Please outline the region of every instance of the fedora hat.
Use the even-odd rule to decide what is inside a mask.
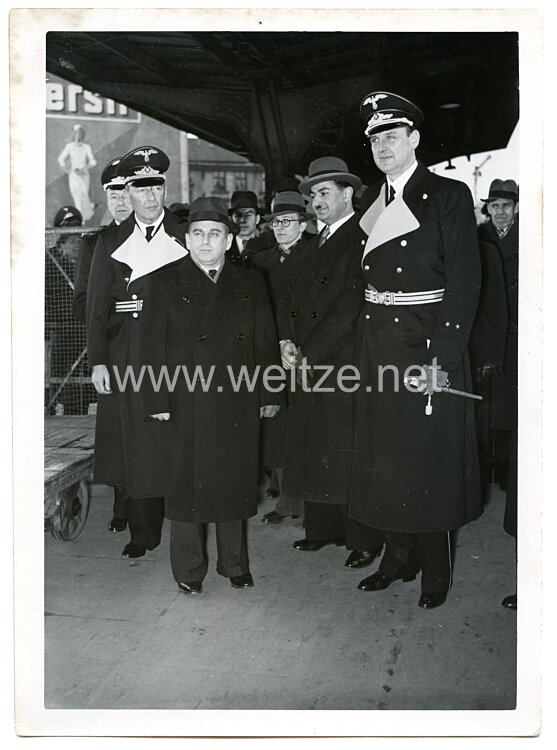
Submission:
[[[341,181],[351,185],[356,191],[362,184],[361,178],[349,172],[347,165],[342,159],[331,156],[316,158],[309,164],[308,175],[300,184],[299,189],[302,194],[309,195],[311,189],[315,184],[326,181]]]
[[[237,234],[239,230],[238,226],[230,220],[226,209],[218,199],[207,197],[200,197],[193,201],[190,207],[189,216],[186,227],[187,232],[192,224],[199,221],[212,221],[224,224],[230,234]]]
[[[506,180],[498,179],[494,179],[490,185],[488,197],[485,199],[480,199],[484,202],[488,202],[500,198],[509,198],[518,201],[518,187],[516,182],[511,179]]]
[[[298,213],[303,220],[307,220],[309,217],[307,210],[306,204],[302,195],[296,191],[285,191],[276,193],[271,204],[271,211],[263,217],[267,223],[276,217],[288,213]]]
[[[232,194],[230,204],[229,213],[232,214],[236,209],[243,208],[252,208],[258,213],[260,213],[257,196],[254,191],[237,191]]]

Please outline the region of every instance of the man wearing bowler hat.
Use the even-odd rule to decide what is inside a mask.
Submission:
[[[235,191],[232,196],[229,211],[229,215],[234,223],[235,236],[231,246],[227,253],[227,259],[234,264],[247,268],[251,268],[255,255],[262,250],[272,246],[273,242],[272,234],[265,231],[258,235],[258,229],[261,219],[261,213],[256,194],[252,191]]]
[[[300,266],[292,283],[281,298],[278,309],[278,322],[283,364],[288,369],[297,368],[298,385],[293,391],[288,412],[288,435],[283,478],[283,492],[304,499],[306,538],[294,541],[293,548],[305,552],[314,552],[329,544],[344,545],[352,551],[344,565],[355,569],[370,565],[382,549],[382,535],[348,518],[349,483],[352,454],[353,381],[346,387],[340,376],[354,365],[355,324],[363,302],[363,277],[359,263],[364,237],[352,204],[353,193],[361,186],[361,178],[349,172],[345,161],[328,155],[310,162],[308,177],[300,184],[300,192],[311,197],[312,209],[324,225],[315,249]]]
[[[208,567],[205,535],[207,523],[216,524],[217,573],[230,579],[231,587],[242,590],[254,586],[248,559],[246,529],[247,519],[257,513],[260,417],[273,417],[283,400],[283,394],[267,387],[264,373],[272,366],[275,378],[280,372],[280,354],[275,325],[264,281],[260,274],[232,265],[225,256],[233,240],[233,224],[218,203],[209,198],[199,198],[192,203],[185,238],[189,256],[153,274],[145,295],[146,333],[142,340],[142,361],[155,367],[167,367],[170,376],[180,367],[180,378],[173,389],[142,391],[144,417],[160,418],[160,437],[165,457],[165,514],[171,521],[170,552],[172,572],[182,594],[201,594]],[[203,381],[189,387],[182,377],[185,368],[192,380],[196,371]],[[242,372],[251,380],[240,380]]]
[[[416,157],[423,115],[419,108],[404,97],[383,90],[367,94],[360,105],[364,132],[369,141],[374,161],[385,177],[362,197],[360,225],[367,236],[361,259],[366,285],[364,306],[360,314],[357,350],[360,366],[361,384],[357,396],[355,441],[350,514],[362,523],[385,530],[386,549],[377,572],[360,582],[358,588],[369,593],[382,591],[398,580],[411,581],[421,569],[420,607],[430,609],[444,604],[452,580],[450,532],[477,518],[482,512],[473,400],[468,397],[439,391],[445,386],[471,393],[472,383],[467,348],[480,288],[480,265],[472,197],[466,184],[432,174]]]
[[[143,293],[150,275],[160,267],[184,257],[188,253],[178,237],[177,218],[164,207],[166,173],[170,164],[166,154],[155,146],[143,146],[126,153],[117,166],[117,175],[123,179],[132,212],[126,220],[100,233],[94,250],[87,290],[87,341],[93,384],[98,394],[95,446],[94,482],[116,486],[126,494],[130,541],[123,549],[123,557],[140,557],[159,544],[163,518],[163,499],[161,495],[160,426],[158,422],[145,421],[137,406],[136,385],[126,377],[126,371],[141,364],[138,360],[139,343],[143,335],[144,319]]]
[[[300,267],[317,247],[315,237],[305,234],[308,218],[304,197],[297,191],[290,190],[277,193],[273,199],[270,213],[263,218],[269,223],[275,239],[275,245],[256,254],[253,261],[253,269],[263,272],[275,316],[277,312],[277,306],[283,295],[296,280],[296,276]],[[272,469],[272,480],[276,486],[276,493],[280,495],[275,508],[260,519],[266,524],[280,524],[287,516],[296,517],[303,515],[303,501],[296,497],[286,495],[280,491],[282,473],[285,457],[287,410],[283,409],[273,420],[267,420],[262,424],[261,465]]]
[[[111,217],[111,221],[106,228],[117,226],[127,219],[131,212],[131,207],[125,185],[125,179],[117,174],[117,169],[122,157],[118,157],[111,160],[105,167],[101,175],[101,182],[106,198],[107,210]],[[74,279],[74,285],[72,309],[76,319],[82,323],[86,324],[86,309],[87,287],[94,248],[99,235],[85,234],[80,243],[78,262]],[[114,487],[114,495],[113,514],[107,528],[113,532],[122,532],[127,528],[126,505],[126,499],[120,487]]]

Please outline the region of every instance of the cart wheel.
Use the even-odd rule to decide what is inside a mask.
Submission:
[[[65,489],[59,493],[56,512],[51,518],[51,526],[50,530],[53,537],[61,541],[75,541],[81,533],[87,520],[90,506],[90,494],[86,482],[82,480]]]

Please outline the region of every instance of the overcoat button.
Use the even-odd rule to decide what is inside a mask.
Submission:
[[[135,318],[138,318],[138,314],[139,313],[135,312],[131,315]]]
[[[291,318],[295,318],[296,316],[296,312],[294,311],[290,311],[289,315]]]
[[[200,334],[198,337],[199,342],[200,341],[204,341],[206,337],[205,336],[204,334]]]
[[[361,240],[361,244],[362,246],[366,244],[366,240]]]
[[[395,317],[394,320],[395,323],[398,323],[399,322],[399,318],[397,317]]]
[[[428,194],[426,193],[424,193],[422,197],[424,200],[428,198]]]
[[[401,246],[404,247],[408,245],[406,244],[408,244],[406,240],[402,240],[400,243]]]
[[[397,267],[396,270],[396,272],[400,274],[402,271],[402,267]]]
[[[370,267],[368,266],[370,265],[365,265],[364,268],[365,271],[368,271]]]
[[[312,312],[311,315],[312,318],[316,318],[318,317],[318,313],[316,312]]]
[[[370,319],[371,315],[370,317],[370,314],[366,314],[365,317],[366,319]]]
[[[124,281],[127,283],[128,281],[129,283],[129,277],[125,277]]]
[[[132,300],[136,300],[137,299],[137,295],[136,294],[132,294]]]
[[[243,340],[245,337],[246,336],[242,333],[241,333],[236,337],[240,340]]]

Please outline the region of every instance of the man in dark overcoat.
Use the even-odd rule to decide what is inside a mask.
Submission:
[[[201,593],[208,565],[205,544],[206,523],[216,523],[217,573],[230,579],[233,588],[253,587],[247,551],[246,520],[257,512],[260,417],[274,417],[283,399],[284,384],[276,329],[263,277],[257,272],[233,266],[224,256],[233,239],[232,222],[214,200],[202,197],[192,203],[186,236],[189,257],[154,274],[145,301],[149,331],[141,359],[155,370],[164,367],[171,378],[178,372],[176,385],[142,392],[144,414],[158,419],[170,418],[162,424],[161,440],[166,460],[165,514],[171,521],[170,557],[173,574],[183,594]],[[266,371],[274,378],[267,388]]]
[[[351,552],[345,564],[349,568],[360,568],[370,564],[382,549],[382,535],[350,519],[347,512],[352,451],[352,428],[354,357],[354,343],[357,317],[362,306],[364,281],[359,263],[364,237],[352,205],[353,192],[361,186],[360,178],[350,173],[345,162],[335,157],[321,157],[310,163],[308,177],[300,185],[300,192],[311,197],[313,211],[325,226],[318,239],[318,246],[301,265],[279,304],[278,319],[283,363],[286,368],[297,367],[301,383],[292,394],[288,414],[287,445],[283,479],[283,492],[303,499],[306,537],[293,543],[293,548],[303,551],[316,551],[329,544],[345,545]]]
[[[265,279],[274,314],[276,318],[278,303],[284,293],[295,281],[298,268],[317,247],[315,236],[306,234],[308,216],[304,199],[298,191],[283,191],[277,193],[272,202],[270,213],[264,217],[271,227],[275,240],[274,246],[257,253],[253,260],[252,268],[262,273]],[[287,409],[283,409],[271,420],[265,420],[262,426],[261,455],[261,465],[272,469],[271,480],[275,485],[279,498],[274,509],[263,516],[261,520],[266,524],[280,524],[287,516],[298,517],[303,515],[303,502],[300,498],[287,495],[281,491],[282,469],[285,459],[287,416]]]
[[[131,150],[118,164],[118,174],[125,178],[125,187],[133,212],[124,222],[101,233],[95,246],[87,289],[87,342],[93,382],[98,394],[95,443],[94,482],[120,487],[127,497],[127,515],[131,538],[122,553],[126,557],[139,557],[159,544],[163,519],[163,500],[160,494],[159,462],[151,460],[160,452],[159,423],[144,422],[135,402],[133,381],[125,380],[127,367],[137,365],[138,344],[143,334],[143,293],[148,276],[158,268],[186,255],[186,249],[178,238],[176,217],[164,208],[165,188],[165,174],[169,166],[168,157],[156,147],[146,146]]]
[[[447,386],[470,392],[472,387],[467,345],[476,310],[480,284],[480,265],[472,198],[467,185],[432,174],[415,157],[423,114],[411,101],[389,92],[373,92],[363,99],[361,110],[365,133],[369,140],[375,163],[387,177],[363,195],[360,224],[367,236],[361,260],[366,282],[365,305],[360,315],[357,350],[360,366],[361,383],[357,398],[355,443],[350,514],[358,521],[385,530],[386,547],[378,572],[360,582],[359,589],[378,592],[399,579],[412,580],[422,570],[420,606],[429,609],[444,604],[451,582],[450,530],[457,529],[482,514],[473,399],[432,390]],[[419,392],[405,378],[418,378]]]
[[[120,156],[108,162],[101,175],[101,183],[106,196],[107,209],[112,219],[106,228],[118,226],[129,217],[132,209],[129,200],[128,193],[125,189],[125,178],[117,174],[117,167],[121,160]],[[92,258],[98,235],[85,234],[81,239],[78,260],[74,280],[72,310],[75,318],[82,323],[86,324],[86,310],[87,288]],[[120,487],[114,487],[113,514],[107,528],[113,532],[122,532],[127,528],[126,505],[126,498]]]
[[[494,477],[506,490],[504,530],[517,539],[517,451],[518,411],[518,315],[519,255],[518,186],[514,180],[494,179],[490,185],[488,197],[484,200],[490,220],[479,227],[478,234],[484,256],[491,258],[491,266],[485,266],[482,279],[492,292],[482,306],[484,316],[499,334],[487,342],[481,335],[487,324],[480,325],[476,337],[484,346],[476,346],[476,356],[483,375],[484,402],[480,405],[478,428],[488,468],[492,470]],[[512,593],[501,602],[504,607],[516,609],[517,595]],[[497,359],[492,356],[499,352]],[[499,310],[502,303],[504,311]]]

